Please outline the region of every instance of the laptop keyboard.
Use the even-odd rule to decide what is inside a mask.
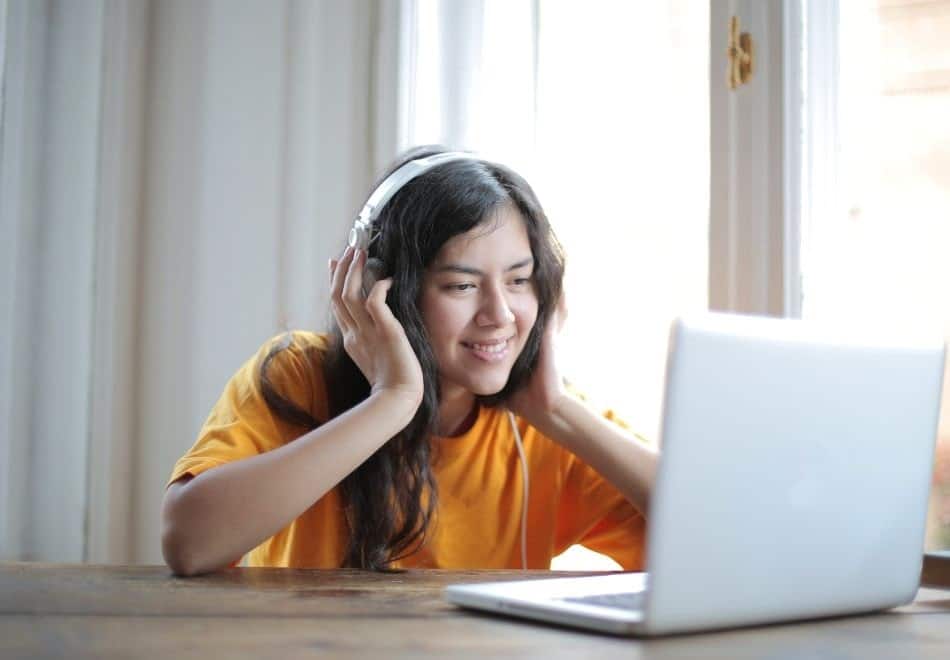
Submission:
[[[568,602],[573,602],[591,605],[629,610],[642,608],[645,591],[638,591],[636,592],[615,593],[607,594],[596,594],[579,597],[565,597],[560,600]]]

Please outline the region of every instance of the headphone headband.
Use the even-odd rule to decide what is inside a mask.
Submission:
[[[391,174],[374,190],[358,215],[349,236],[349,245],[366,251],[374,237],[372,227],[381,210],[402,187],[415,178],[442,164],[458,160],[481,160],[472,154],[465,152],[445,152],[413,160],[404,164]]]

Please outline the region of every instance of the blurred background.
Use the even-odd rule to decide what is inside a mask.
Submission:
[[[287,328],[324,329],[327,319],[326,261],[343,250],[344,238],[375,177],[403,148],[429,142],[470,149],[513,166],[532,183],[568,252],[567,288],[571,312],[563,343],[567,376],[602,406],[616,409],[646,436],[657,438],[669,322],[676,315],[709,308],[950,332],[950,0],[658,0],[654,2],[523,0],[0,0],[0,559],[160,564],[159,506],[174,461],[187,450],[227,380],[266,339]],[[945,393],[927,531],[927,547],[950,549],[950,394]],[[753,78],[735,90],[727,86],[729,22],[736,15],[757,43]],[[575,549],[555,562],[557,568],[604,568],[612,562]]]

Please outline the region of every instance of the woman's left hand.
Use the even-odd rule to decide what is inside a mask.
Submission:
[[[536,427],[543,428],[554,412],[561,398],[566,395],[562,378],[556,362],[556,342],[567,316],[566,300],[563,290],[558,303],[545,329],[537,365],[527,383],[509,399],[509,406],[512,411]]]

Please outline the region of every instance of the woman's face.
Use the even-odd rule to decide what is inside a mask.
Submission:
[[[526,343],[538,314],[538,301],[532,276],[534,263],[524,219],[514,205],[506,204],[487,220],[469,232],[454,237],[444,244],[423,278],[420,307],[438,364],[443,397],[459,394],[461,390],[479,395],[492,395],[504,388],[516,359]]]

